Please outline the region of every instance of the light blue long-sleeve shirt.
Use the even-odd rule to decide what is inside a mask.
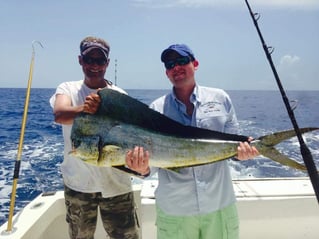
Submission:
[[[227,160],[216,162],[216,163],[200,166],[184,168],[177,172],[161,169],[155,169],[158,173],[159,184],[155,192],[156,203],[165,213],[173,215],[193,215],[210,213],[235,203],[235,197],[229,168]],[[192,116],[187,115],[186,110],[186,106],[176,98],[174,91],[166,95],[159,98],[152,103],[149,107],[183,124],[203,128],[229,133],[238,133],[238,123],[234,109],[230,99],[227,93],[220,89],[204,87],[196,85],[190,99],[194,106],[194,110]]]

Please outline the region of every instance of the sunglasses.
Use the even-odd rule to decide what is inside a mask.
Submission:
[[[181,66],[189,64],[191,62],[191,58],[187,56],[183,56],[185,57],[180,57],[173,60],[168,61],[164,63],[166,69],[168,70],[172,69],[177,65]]]
[[[103,57],[99,58],[95,58],[87,56],[82,56],[83,62],[86,64],[91,65],[96,64],[100,66],[105,65],[107,63],[107,59]]]

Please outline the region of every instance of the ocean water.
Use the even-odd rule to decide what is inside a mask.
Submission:
[[[23,149],[21,159],[21,165],[16,195],[15,212],[19,211],[24,206],[42,192],[58,190],[63,190],[61,174],[59,167],[62,161],[63,143],[60,125],[54,123],[51,107],[48,102],[55,89],[32,89],[30,99],[27,122],[24,137]],[[17,89],[1,88],[0,93],[0,211],[0,225],[7,220],[9,209],[13,178],[14,167],[17,156],[26,91],[25,89]],[[291,129],[292,125],[279,92],[275,91],[228,91],[234,104],[243,134],[252,136],[256,138],[263,135],[281,130]],[[233,178],[287,177],[306,176],[306,173],[286,167],[260,156],[254,160],[242,162],[230,162]],[[289,99],[296,108],[294,111],[299,127],[319,127],[319,91],[291,91],[287,93]],[[299,162],[303,162],[300,152],[299,146],[296,136],[292,139],[278,145],[279,150]],[[168,90],[126,90],[130,95],[147,104],[159,96],[163,95]],[[319,168],[319,131],[304,134],[304,139],[312,154],[318,168]]]

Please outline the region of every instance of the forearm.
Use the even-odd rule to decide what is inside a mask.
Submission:
[[[72,106],[55,109],[54,110],[53,114],[54,112],[55,121],[56,123],[65,124],[72,124],[75,117],[82,112],[83,112],[84,108],[83,104],[79,106],[72,107],[74,106]]]

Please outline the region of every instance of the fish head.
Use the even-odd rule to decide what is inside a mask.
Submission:
[[[94,136],[79,137],[72,139],[72,149],[70,153],[69,154],[87,163],[95,165],[98,165],[99,157],[100,153],[99,152],[99,147],[100,137],[96,135],[92,135]]]

